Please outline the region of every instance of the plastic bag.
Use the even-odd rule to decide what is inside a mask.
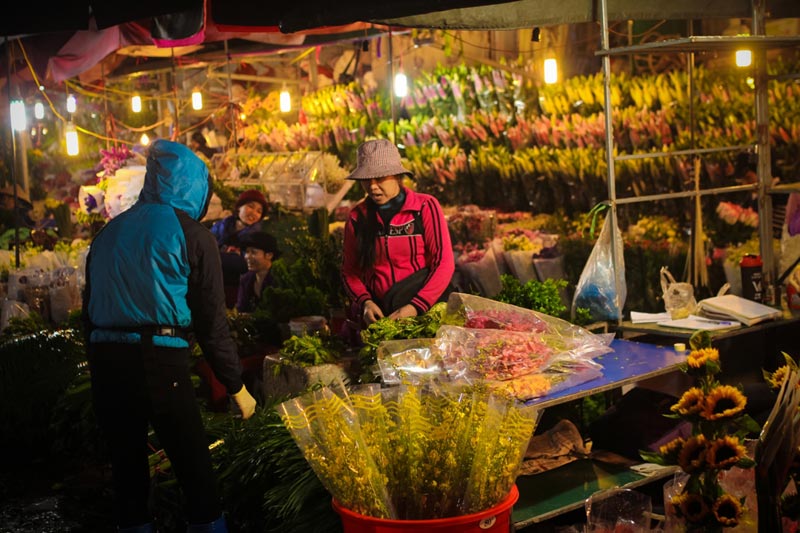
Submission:
[[[404,339],[384,341],[378,347],[376,356],[382,382],[387,385],[406,383],[418,384],[422,382],[443,377],[446,378],[441,359],[438,354],[432,351],[433,339],[423,338],[419,339]]]
[[[669,271],[667,267],[662,267],[660,271],[661,284],[665,306],[665,310],[670,313],[671,318],[674,320],[686,318],[695,311],[697,305],[692,284],[684,282],[677,282]]]
[[[626,289],[622,234],[617,227],[613,248],[612,243],[611,217],[607,217],[604,221],[599,237],[594,246],[577,284],[572,304],[572,311],[573,317],[578,307],[588,308],[591,316],[595,320],[620,320],[627,294]]]

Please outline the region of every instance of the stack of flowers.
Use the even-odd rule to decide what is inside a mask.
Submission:
[[[718,218],[716,224],[709,232],[714,243],[718,247],[725,247],[742,243],[750,239],[758,227],[758,213],[750,208],[745,208],[740,205],[730,202],[720,202],[715,210]]]
[[[735,467],[748,470],[756,464],[747,455],[743,437],[760,430],[759,425],[745,413],[746,398],[738,388],[720,384],[714,377],[720,370],[718,349],[711,348],[707,337],[701,342],[692,339],[692,349],[682,370],[697,379],[698,385],[687,390],[672,408],[673,417],[689,421],[692,425],[691,437],[685,438],[679,437],[661,447],[658,453],[641,452],[641,456],[647,461],[663,465],[679,465],[685,475],[678,484],[682,484],[682,489],[666,501],[668,518],[677,518],[688,532],[721,532],[723,528],[732,528],[745,521],[748,509],[757,505],[754,499],[735,495],[726,489],[722,479]]]
[[[378,384],[347,392],[342,389],[338,394],[328,387],[280,404],[278,408],[284,423],[322,483],[341,506],[351,511],[372,517],[405,520],[421,520],[453,517],[483,511],[499,503],[512,488],[530,437],[535,429],[537,411],[519,406],[513,402],[482,390],[457,387],[421,387],[410,385],[381,389]]]
[[[434,350],[442,360],[449,379],[457,382],[476,383],[484,382],[491,389],[503,392],[523,401],[542,396],[564,388],[588,381],[602,375],[602,367],[592,359],[612,350],[609,345],[614,335],[597,335],[561,319],[512,305],[462,293],[454,293],[449,297],[445,323],[439,329],[433,344]]]

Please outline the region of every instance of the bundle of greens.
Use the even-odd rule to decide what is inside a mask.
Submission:
[[[382,389],[375,383],[354,391],[336,393],[328,387],[280,404],[278,410],[284,423],[321,481],[341,506],[360,514],[381,518],[411,520],[444,518],[480,512],[500,502],[512,488],[530,436],[535,428],[538,412],[480,388],[402,386]]]

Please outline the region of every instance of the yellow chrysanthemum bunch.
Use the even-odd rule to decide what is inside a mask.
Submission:
[[[733,467],[750,468],[755,465],[742,442],[745,436],[760,431],[758,424],[745,413],[746,398],[737,387],[720,384],[714,376],[720,372],[719,350],[711,347],[709,337],[695,336],[691,341],[692,348],[683,367],[684,372],[696,378],[697,384],[687,390],[671,408],[671,417],[684,419],[692,423],[692,435],[687,438],[678,438],[660,447],[658,453],[641,452],[643,459],[658,464],[679,466],[689,477],[682,491],[666,503],[685,522],[687,531],[696,532],[720,531],[727,527],[734,527],[742,521],[747,503],[727,493],[719,483],[720,473]]]

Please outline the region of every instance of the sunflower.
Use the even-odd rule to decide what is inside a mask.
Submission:
[[[680,453],[685,443],[685,439],[678,437],[677,438],[664,445],[660,446],[659,452],[664,458],[666,460],[673,464],[677,462]]]
[[[717,363],[719,360],[719,351],[715,348],[700,348],[702,349],[692,350],[687,357],[687,364],[690,368],[699,369],[703,368],[709,361]]]
[[[701,494],[693,493],[685,493],[680,500],[680,510],[682,515],[690,522],[696,523],[704,521],[707,517],[710,509],[705,499]]]
[[[779,389],[783,384],[789,371],[789,367],[786,365],[780,367],[768,378],[768,382],[771,387],[775,389]]]
[[[706,398],[705,404],[700,415],[707,420],[718,420],[735,416],[743,412],[747,401],[745,396],[735,387],[728,385],[721,385],[711,390]]]
[[[678,462],[681,468],[688,474],[692,474],[701,470],[705,465],[705,458],[707,446],[707,441],[705,435],[698,435],[689,438],[683,446],[678,457]]]
[[[710,468],[715,469],[728,469],[736,464],[741,459],[745,457],[746,451],[745,447],[741,445],[737,437],[725,436],[710,443],[706,456],[706,460]]]
[[[696,387],[692,387],[685,392],[684,393],[679,401],[671,407],[671,411],[676,412],[684,416],[696,414],[702,411],[704,406],[704,394],[702,390]]]
[[[713,513],[718,523],[725,527],[733,527],[737,526],[744,510],[738,499],[729,494],[723,494],[713,503]]]

